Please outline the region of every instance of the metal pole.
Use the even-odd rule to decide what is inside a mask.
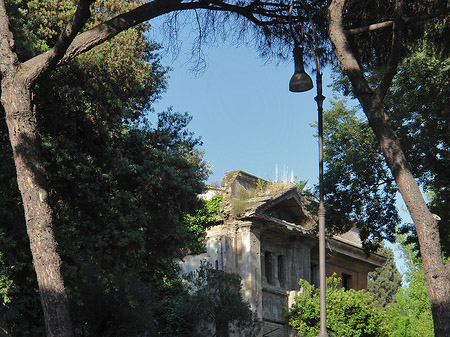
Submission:
[[[320,331],[317,337],[328,337],[326,326],[326,276],[325,225],[325,211],[324,200],[323,177],[323,103],[325,98],[322,93],[322,76],[319,57],[318,38],[314,23],[307,6],[302,0],[293,0],[293,1],[289,9],[289,24],[294,41],[297,47],[299,42],[295,35],[292,23],[292,12],[294,7],[294,3],[297,2],[303,6],[308,16],[313,34],[314,44],[310,39],[309,42],[310,46],[316,65],[316,81],[317,95],[315,99],[317,103],[318,113],[318,134],[319,156],[319,183],[320,197],[318,213],[319,223],[319,272],[320,294]],[[302,36],[304,37],[302,29]]]
[[[325,210],[324,201],[323,178],[323,102],[325,98],[322,94],[322,75],[320,71],[320,65],[318,65],[317,70],[316,84],[317,86],[317,95],[315,99],[317,103],[318,111],[318,132],[319,154],[319,185],[320,197],[318,213],[319,221],[319,272],[320,294],[320,332],[318,337],[325,337],[329,336],[326,327],[326,271],[325,248]],[[316,58],[316,63],[319,64],[318,60]],[[315,52],[314,55],[316,57]]]
[[[318,113],[318,134],[319,156],[319,187],[320,197],[318,213],[319,221],[319,272],[320,294],[320,332],[317,337],[328,337],[326,325],[326,259],[325,224],[325,208],[324,203],[323,168],[323,103],[325,99],[322,93],[322,75],[320,65],[318,42],[318,38],[314,23],[307,7],[304,4],[311,26],[314,39],[314,45],[310,42],[311,47],[316,65],[316,83],[317,95],[315,99],[317,103]]]

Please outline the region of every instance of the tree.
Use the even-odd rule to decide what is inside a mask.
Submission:
[[[66,266],[62,269],[74,319],[73,323],[76,333],[85,336],[127,336],[142,333],[153,328],[153,322],[160,319],[155,314],[153,300],[159,297],[159,278],[173,278],[173,258],[181,256],[181,250],[192,240],[185,229],[183,214],[194,209],[197,204],[197,195],[202,187],[203,170],[195,155],[195,139],[192,144],[183,134],[184,127],[188,120],[184,115],[164,114],[160,119],[159,127],[152,129],[122,129],[120,133],[88,140],[92,134],[82,127],[77,130],[84,133],[85,138],[46,137],[47,171],[52,188],[51,204],[55,211],[56,234],[60,245],[59,253]],[[31,258],[27,253],[24,233],[16,229],[17,219],[9,223],[2,223],[7,231],[15,233],[2,238],[2,249],[7,255],[11,272],[6,274],[14,289],[7,288],[11,303],[5,303],[0,309],[2,326],[8,327],[11,332],[18,335],[39,336],[43,334],[36,289],[29,265]],[[68,111],[67,116],[81,116]],[[24,252],[17,255],[17,248]],[[58,142],[58,147],[49,142]],[[7,272],[9,268],[0,268]],[[78,184],[73,185],[74,178]]]
[[[450,167],[448,161],[450,157],[450,139],[448,133],[450,126],[449,92],[450,84],[447,74],[450,63],[450,57],[441,54],[428,42],[435,31],[443,28],[438,25],[435,27],[431,27],[412,55],[408,57],[400,64],[398,73],[394,79],[386,98],[386,106],[403,148],[407,150],[405,154],[412,165],[414,174],[429,197],[429,206],[431,211],[439,217],[439,228],[442,250],[448,257],[450,253],[449,211],[450,195]],[[415,230],[411,226],[407,226],[408,233]],[[420,90],[415,89],[420,86]]]
[[[85,336],[114,334],[123,336],[153,325],[151,299],[155,297],[154,278],[171,270],[170,258],[177,257],[190,238],[184,229],[183,214],[192,211],[197,204],[197,193],[201,192],[207,171],[196,146],[200,143],[186,129],[190,116],[169,112],[161,115],[155,127],[147,126],[143,118],[151,103],[164,88],[164,70],[159,64],[155,45],[141,39],[146,29],[138,27],[103,45],[101,49],[89,52],[41,79],[34,89],[33,103],[36,111],[45,112],[37,115],[43,163],[49,188],[49,202],[54,213],[55,235],[59,244],[58,252],[65,264],[62,270],[74,320],[74,331]],[[2,129],[0,133],[2,141],[2,194],[8,208],[2,208],[2,233],[0,246],[7,261],[4,269],[10,302],[1,306],[1,321],[13,334],[43,336],[41,312],[37,306],[35,279],[30,272],[31,259],[27,242],[17,185],[14,181],[14,167],[9,149],[6,130]],[[38,43],[27,46],[29,50],[41,45],[49,39],[39,35]],[[26,13],[30,26],[38,15],[31,11]],[[26,25],[16,29],[26,36]],[[58,5],[50,0],[45,6]],[[108,0],[107,6],[118,6]]]
[[[8,15],[18,8],[21,2],[0,1],[0,27],[1,35],[0,48],[1,100],[9,135],[17,178],[18,187],[21,195],[33,262],[37,277],[48,336],[73,336],[73,331],[68,306],[67,296],[61,274],[61,259],[58,253],[53,226],[54,213],[49,203],[49,189],[40,148],[36,110],[32,108],[32,92],[38,80],[47,76],[53,70],[77,56],[110,39],[122,31],[165,13],[181,10],[201,8],[222,10],[234,8],[242,12],[243,7],[233,6],[220,1],[218,5],[209,2],[155,1],[145,3],[111,19],[112,13],[93,27],[82,32],[91,15],[90,8],[94,0],[80,0],[75,8],[70,6],[70,2],[61,2],[57,4],[69,5],[66,18],[55,22],[57,34],[50,43],[39,50],[24,49],[27,53],[19,54],[20,50],[15,49],[18,32],[14,30],[14,16]],[[96,14],[104,18],[103,11],[96,10]],[[35,6],[40,2],[33,2]]]
[[[401,238],[401,245],[407,267],[405,275],[405,284],[395,296],[392,304],[387,307],[387,328],[389,332],[389,336],[396,337],[432,336],[434,334],[432,313],[428,296],[423,267],[417,254],[413,251],[412,246]]]
[[[429,41],[435,30],[439,30],[443,28],[438,25],[434,27],[430,27],[425,36],[411,52],[399,65],[399,69],[387,94],[384,106],[389,113],[390,121],[398,136],[415,176],[421,187],[426,193],[430,210],[441,218],[439,228],[442,250],[448,256],[449,236],[447,222],[448,214],[446,206],[450,200],[446,192],[449,187],[447,162],[449,145],[448,135],[447,131],[450,126],[450,112],[447,106],[449,82],[446,73],[449,62],[449,58],[436,50]],[[345,95],[354,97],[351,92],[351,85],[347,77],[340,73],[334,80],[334,87]],[[415,232],[413,224],[403,224],[401,230],[406,233]],[[369,78],[371,85],[375,84],[379,77],[379,72],[375,71]],[[408,240],[413,240],[417,243],[417,236],[408,236]],[[382,165],[377,164],[378,170],[382,169]],[[352,193],[359,193],[353,188]],[[416,90],[418,86],[421,90]],[[333,194],[329,194],[332,199]],[[387,166],[384,170],[388,170]]]
[[[368,124],[356,109],[345,108],[346,100],[336,101],[331,101],[332,108],[324,113],[324,158],[326,171],[324,175],[324,187],[326,202],[328,223],[335,226],[328,225],[328,230],[338,232],[348,231],[354,224],[358,227],[363,244],[367,250],[373,250],[385,239],[393,241],[396,227],[400,221],[395,204],[397,190],[393,179],[385,164],[374,134]]]
[[[384,64],[384,70],[378,85],[375,89],[371,88],[362,68],[356,57],[357,53],[352,47],[344,27],[344,10],[347,0],[332,0],[328,10],[328,31],[334,50],[343,70],[350,80],[355,95],[358,99],[376,136],[381,149],[391,172],[413,220],[420,247],[432,309],[436,336],[446,336],[450,330],[450,266],[443,261],[440,246],[440,239],[437,221],[428,208],[413,174],[397,135],[389,123],[388,115],[384,109],[383,102],[392,80],[396,73],[398,64],[402,57],[404,42],[402,34],[406,33],[404,26],[404,19],[407,8],[404,1],[397,1],[393,7],[392,15],[393,20],[389,23],[393,26],[390,53]],[[367,25],[367,30],[374,28]],[[440,5],[437,1],[434,5]]]
[[[250,337],[258,335],[260,328],[260,322],[250,308],[248,303],[243,301],[241,292],[241,278],[237,275],[214,269],[211,264],[202,262],[198,269],[175,279],[165,284],[157,310],[160,317],[158,331],[164,335],[175,335],[179,336],[186,335],[198,337],[217,336],[227,336],[233,331],[242,336]]]
[[[11,29],[6,3],[2,0],[0,4],[0,47],[1,99],[13,154],[19,188],[24,208],[24,214],[46,322],[48,335],[71,336],[71,326],[64,286],[60,271],[61,263],[53,230],[53,212],[48,201],[48,189],[45,170],[39,150],[36,111],[32,109],[32,90],[37,80],[63,64],[108,40],[124,30],[161,15],[173,12],[176,19],[178,11],[208,9],[206,16],[193,15],[194,21],[215,31],[215,23],[226,27],[229,19],[237,19],[237,36],[241,36],[250,22],[255,24],[256,41],[266,53],[271,47],[291,48],[288,7],[284,2],[238,1],[206,1],[156,0],[143,3],[135,8],[83,31],[91,14],[89,9],[94,0],[80,0],[60,26],[61,33],[46,50],[21,58],[14,48],[16,37]],[[325,38],[327,31],[336,55],[351,82],[379,142],[385,158],[414,221],[420,245],[434,315],[437,335],[443,335],[450,329],[447,317],[450,288],[449,272],[441,259],[437,224],[422,197],[397,138],[389,124],[382,103],[401,55],[399,38],[403,19],[403,2],[399,0],[394,7],[391,3],[365,2],[350,2],[354,6],[345,11],[353,24],[367,24],[393,17],[390,21],[377,27],[393,27],[393,48],[386,45],[386,34],[376,34],[377,39],[359,39],[366,58],[374,50],[378,53],[374,59],[384,61],[387,71],[376,91],[370,89],[348,41],[343,22],[345,0],[331,0],[328,9],[328,24],[324,19],[324,3],[312,1],[310,8],[321,39],[322,55],[330,56],[329,44]],[[417,19],[434,17],[447,12],[446,2],[437,0],[430,3],[413,2],[406,13]],[[310,21],[299,3],[294,12],[294,24]],[[218,13],[228,12],[236,15],[225,14],[219,18],[212,16],[213,12]],[[417,36],[416,32],[407,36],[410,42]],[[389,59],[385,58],[387,51],[393,51]],[[8,11],[13,7],[14,2],[8,2]],[[198,40],[200,44],[205,41],[204,35]],[[368,25],[366,30],[373,31],[373,26]],[[433,5],[437,8],[436,13],[431,10]],[[278,39],[279,44],[273,44],[274,39]]]
[[[326,170],[324,180],[324,188],[326,195],[327,214],[328,222],[332,224],[341,224],[335,228],[328,226],[328,230],[340,231],[349,229],[355,225],[359,228],[361,238],[366,249],[372,250],[384,240],[394,241],[394,235],[400,220],[395,204],[397,190],[393,179],[385,163],[374,135],[367,122],[357,110],[346,108],[347,100],[331,101],[332,109],[325,111],[324,119],[324,157],[326,164]],[[392,250],[380,246],[377,252],[387,258],[386,264],[369,274],[368,290],[375,298],[379,306],[384,307],[391,302],[397,290],[401,284],[401,276],[396,267]]]
[[[260,323],[256,316],[252,311],[248,303],[244,302],[241,292],[241,278],[237,275],[214,269],[211,264],[203,263],[198,270],[185,276],[193,301],[198,303],[197,308],[198,319],[196,328],[198,333],[203,336],[211,336],[212,332],[208,330],[208,325],[213,324],[215,327],[215,335],[218,337],[228,337],[231,331],[236,330],[240,335],[250,337],[257,336],[260,328]]]
[[[393,300],[397,292],[401,287],[402,281],[402,276],[396,266],[392,249],[384,247],[382,247],[376,252],[379,254],[384,256],[388,259],[385,264],[374,271],[369,273],[368,278],[368,284],[367,291],[373,296],[376,301],[376,305],[385,309]]]
[[[327,330],[330,336],[363,336],[367,337],[374,336],[386,336],[386,332],[383,327],[383,312],[375,305],[375,299],[364,290],[356,291],[354,289],[346,290],[343,288],[337,289],[341,278],[329,277],[327,280],[327,290],[326,294],[327,310]],[[295,301],[287,313],[287,317],[292,328],[298,332],[301,336],[316,336],[320,330],[320,294],[319,289],[316,289],[305,280],[300,280],[301,293],[295,297]]]

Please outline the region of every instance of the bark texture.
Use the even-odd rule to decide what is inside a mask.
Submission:
[[[45,173],[40,156],[36,117],[31,107],[31,86],[33,82],[33,73],[19,63],[18,58],[14,51],[14,39],[9,27],[9,22],[4,1],[0,1],[0,55],[1,87],[1,101],[4,111],[15,164],[18,186],[22,197],[28,236],[39,288],[42,307],[44,312],[47,335],[57,337],[73,337],[73,331],[69,311],[69,307],[60,270],[61,262],[57,249],[57,245],[52,228],[52,211],[48,202],[48,190]],[[44,69],[47,63],[43,62],[40,69]]]
[[[429,210],[417,183],[412,174],[398,138],[389,123],[387,115],[383,107],[383,99],[395,73],[397,62],[399,36],[394,26],[392,53],[385,75],[376,90],[372,92],[347,40],[343,24],[342,14],[346,0],[333,0],[330,5],[328,14],[329,36],[334,48],[335,53],[344,71],[350,79],[354,91],[361,105],[376,136],[387,163],[392,173],[409,212],[414,222],[419,241],[420,248],[433,315],[435,335],[441,337],[450,336],[450,266],[444,264],[441,253],[438,224]],[[400,13],[402,3],[398,1],[398,10]]]
[[[169,12],[201,8],[212,10],[235,12],[258,24],[265,24],[252,13],[256,12],[278,21],[277,12],[263,10],[259,1],[254,1],[246,6],[235,5],[218,0],[214,1],[201,0],[193,2],[177,0],[155,0],[146,2],[134,10],[114,18],[80,34],[81,29],[90,15],[89,7],[94,0],[79,0],[77,9],[53,48],[47,52],[20,63],[14,49],[14,38],[10,28],[4,0],[0,0],[0,52],[1,100],[4,110],[16,167],[17,179],[23,202],[31,250],[38,280],[48,336],[73,336],[67,299],[60,270],[61,262],[53,232],[52,221],[52,211],[48,201],[48,190],[44,168],[41,162],[36,117],[31,107],[31,87],[37,79],[63,63],[115,36],[120,32],[138,24]],[[437,336],[450,336],[450,292],[449,267],[444,265],[440,255],[437,224],[428,210],[417,185],[410,171],[396,136],[389,125],[387,117],[382,107],[383,94],[390,75],[386,79],[378,92],[371,91],[348,46],[342,26],[342,11],[346,0],[332,0],[329,13],[329,25],[330,37],[335,47],[336,54],[352,82],[355,91],[379,140],[381,147],[416,226],[420,244],[432,306]]]
[[[61,260],[58,253],[52,226],[52,211],[48,203],[47,188],[44,171],[39,156],[39,141],[36,130],[37,125],[35,116],[30,108],[30,94],[28,85],[15,76],[10,80],[2,80],[2,103],[5,110],[6,120],[14,156],[18,185],[22,196],[25,213],[27,231],[30,241],[30,246],[40,291],[41,302],[45,316],[47,336],[61,336],[68,337],[73,336],[68,303],[60,270]]]
[[[72,323],[70,318],[68,301],[60,268],[61,260],[58,252],[52,224],[52,211],[48,199],[48,189],[45,172],[40,155],[40,144],[35,113],[32,108],[31,95],[31,87],[38,77],[43,74],[49,69],[64,55],[65,51],[77,33],[89,16],[89,6],[92,1],[80,1],[77,11],[53,49],[43,57],[21,64],[14,50],[14,38],[9,26],[9,21],[4,0],[0,4],[0,61],[1,83],[1,101],[4,111],[16,169],[17,180],[23,203],[25,218],[34,267],[36,272],[45,321],[47,336],[56,337],[73,337]]]
[[[134,10],[116,17],[80,34],[82,28],[90,16],[90,6],[95,0],[79,0],[76,11],[60,35],[53,49],[20,63],[14,48],[14,37],[9,25],[9,19],[4,0],[0,0],[0,62],[1,84],[1,101],[4,111],[15,163],[18,184],[25,212],[25,218],[34,266],[36,272],[46,327],[47,337],[72,337],[73,333],[68,301],[61,272],[61,261],[58,251],[53,229],[52,210],[49,204],[46,176],[40,155],[40,143],[36,116],[32,108],[31,89],[36,80],[56,67],[84,52],[110,39],[122,31],[148,20],[173,11],[201,8],[207,9],[235,11],[252,20],[256,20],[251,14],[251,7],[242,7],[219,1],[207,1],[185,2],[178,0],[155,0],[147,2]]]

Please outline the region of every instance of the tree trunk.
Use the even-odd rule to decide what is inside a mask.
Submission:
[[[422,258],[434,322],[435,335],[439,337],[446,337],[450,335],[450,264],[445,265],[441,254],[438,224],[429,210],[418,185],[413,176],[397,136],[389,124],[387,115],[383,107],[383,101],[384,95],[378,90],[374,92],[370,88],[355,58],[347,41],[342,21],[342,12],[346,0],[333,0],[329,8],[329,33],[336,55],[340,62],[343,69],[351,81],[353,89],[361,105],[376,136],[387,163],[392,173],[409,212],[414,222],[419,241],[420,251]]]
[[[61,261],[57,251],[57,246],[52,227],[52,211],[48,202],[48,190],[45,173],[40,156],[40,146],[38,137],[36,118],[31,108],[31,95],[29,84],[16,74],[2,78],[1,89],[1,100],[4,110],[14,157],[18,184],[23,202],[26,223],[34,267],[36,272],[45,321],[47,336],[56,337],[73,337],[72,324],[69,314],[68,303],[60,270]]]

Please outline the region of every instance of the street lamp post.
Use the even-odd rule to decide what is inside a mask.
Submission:
[[[318,50],[318,39],[314,24],[306,6],[301,3],[307,12],[313,33],[315,46],[310,42],[311,51],[312,51],[316,65],[316,86],[317,94],[315,98],[317,103],[318,117],[318,134],[319,156],[319,187],[320,197],[318,213],[319,223],[319,272],[320,294],[320,331],[318,337],[328,337],[326,326],[326,281],[325,248],[325,210],[324,201],[323,178],[323,103],[325,98],[322,93],[322,76],[319,57],[317,54]],[[300,48],[290,21],[291,29],[295,44],[294,52],[295,72],[291,79],[289,86],[290,91],[295,92],[302,92],[310,90],[313,86],[311,78],[305,73],[302,58],[302,51]],[[289,11],[291,17],[293,6],[292,4]]]

